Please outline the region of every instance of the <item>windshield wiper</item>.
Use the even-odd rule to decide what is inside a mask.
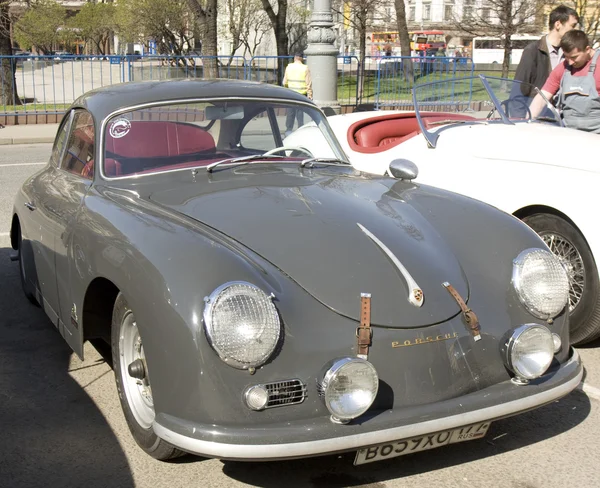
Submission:
[[[315,163],[324,163],[332,165],[348,165],[349,163],[337,158],[312,157],[304,160],[300,162],[300,166],[304,168],[304,167],[308,166],[309,167],[313,167]]]
[[[272,155],[256,154],[247,156],[235,158],[230,158],[219,161],[206,166],[206,171],[210,173],[216,167],[222,164],[232,165],[236,165],[236,163],[243,164],[250,161],[258,159],[278,159],[285,158],[285,156],[277,155]]]

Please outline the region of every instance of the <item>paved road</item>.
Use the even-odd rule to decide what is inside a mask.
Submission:
[[[3,147],[0,151],[0,327],[0,488],[67,487],[103,488],[110,487],[216,487],[259,486],[271,488],[322,487],[461,487],[560,488],[567,486],[594,488],[600,486],[600,465],[598,461],[600,430],[600,343],[580,350],[586,365],[588,394],[577,390],[567,397],[535,411],[493,423],[485,439],[355,468],[352,455],[332,456],[297,461],[258,463],[223,462],[189,456],[172,463],[162,463],[149,458],[137,448],[126,427],[116,395],[112,371],[97,351],[88,345],[84,362],[73,356],[61,337],[41,312],[23,297],[19,285],[17,264],[9,260],[8,228],[12,197],[23,180],[40,166],[22,164],[47,160],[51,145]]]

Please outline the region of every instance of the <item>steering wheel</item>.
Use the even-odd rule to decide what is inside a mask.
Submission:
[[[291,151],[298,151],[303,153],[309,156],[309,157],[313,157],[313,155],[310,151],[306,149],[301,147],[289,146],[281,146],[270,150],[262,154],[262,156],[267,156],[288,150]]]
[[[532,120],[532,115],[528,105],[522,98],[517,97],[515,98],[510,98],[501,102],[501,106],[505,109],[504,110],[508,117],[510,117],[509,104],[514,103],[521,106],[525,108],[525,120]],[[491,119],[496,109],[495,107],[491,109],[486,118]]]

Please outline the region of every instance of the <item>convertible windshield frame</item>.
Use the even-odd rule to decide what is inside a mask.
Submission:
[[[489,81],[504,82],[510,83],[511,86],[522,85],[529,85],[518,80],[512,80],[507,78],[491,77],[480,74],[479,75],[469,76],[453,79],[441,80],[415,85],[412,90],[412,96],[415,113],[418,124],[430,148],[435,148],[441,131],[438,127],[435,131],[431,131],[421,114],[424,103],[419,101],[418,95],[420,90],[426,90],[439,85],[455,82],[470,83],[472,89],[474,79],[480,81],[489,98],[488,100],[493,106],[493,110],[497,112],[499,119],[489,120],[475,119],[471,121],[466,121],[458,118],[455,123],[468,124],[495,124],[514,125],[517,123],[505,112],[504,103],[499,99]],[[564,126],[560,115],[556,109],[541,92],[537,87],[530,85],[534,89],[535,93],[540,95],[546,101],[546,107],[550,110],[554,117],[554,122],[560,126]],[[529,123],[538,120],[538,118],[526,121]],[[539,121],[547,121],[544,117],[540,117]],[[453,124],[452,120],[448,119],[448,124]],[[465,101],[471,102],[470,98]]]
[[[349,162],[348,158],[334,134],[323,111],[313,103],[283,98],[261,98],[250,96],[222,96],[218,97],[200,97],[163,100],[134,105],[126,106],[112,112],[103,119],[99,129],[97,150],[98,174],[102,180],[109,181],[136,179],[143,177],[180,171],[191,171],[194,167],[166,169],[160,171],[129,174],[120,176],[108,176],[105,172],[104,163],[106,156],[105,140],[107,127],[110,121],[123,114],[140,110],[175,105],[181,105],[197,103],[232,102],[249,102],[280,105],[295,105],[304,106],[319,113],[322,117],[320,122],[325,127],[326,139],[341,161]]]

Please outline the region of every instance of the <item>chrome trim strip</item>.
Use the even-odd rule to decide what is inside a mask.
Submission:
[[[374,242],[381,248],[392,261],[401,273],[406,281],[407,283],[409,293],[408,298],[409,303],[417,307],[421,307],[424,300],[424,295],[422,290],[408,271],[388,247],[362,225],[357,223],[358,227]]]
[[[277,459],[320,455],[349,450],[354,450],[369,446],[456,428],[471,424],[502,418],[549,403],[568,394],[577,387],[583,377],[583,367],[579,374],[569,381],[552,389],[523,398],[478,410],[410,425],[334,438],[305,442],[261,445],[229,444],[193,439],[174,432],[162,426],[155,421],[152,428],[159,437],[188,452],[217,458],[240,459]],[[579,354],[573,349],[573,355],[564,367],[579,361]]]

